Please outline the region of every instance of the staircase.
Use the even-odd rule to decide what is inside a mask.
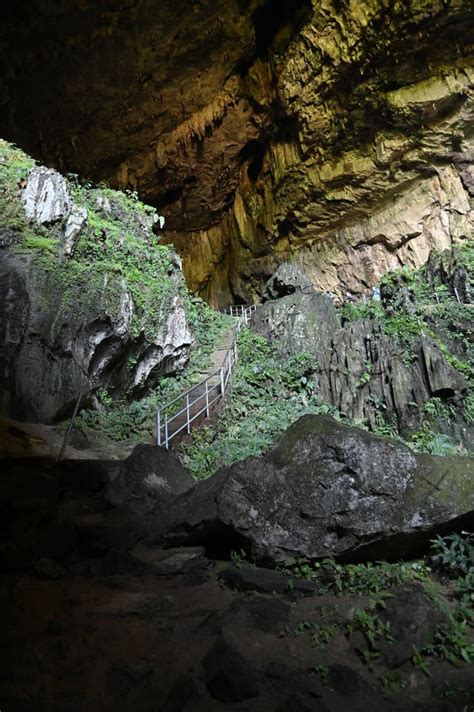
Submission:
[[[179,436],[188,434],[205,419],[209,419],[211,413],[216,411],[223,399],[238,357],[237,348],[237,338],[243,326],[248,324],[255,307],[247,305],[234,305],[224,310],[237,319],[236,325],[228,332],[212,356],[212,363],[208,373],[203,380],[164,405],[158,408],[156,428],[157,436],[157,446],[169,449],[172,440]]]

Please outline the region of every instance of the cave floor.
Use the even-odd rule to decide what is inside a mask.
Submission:
[[[430,678],[408,660],[391,670],[384,664],[384,652],[368,666],[360,656],[365,643],[359,634],[348,636],[346,623],[352,609],[367,607],[369,598],[323,593],[308,581],[282,586],[283,574],[250,566],[234,555],[234,561],[212,557],[201,547],[166,549],[146,544],[136,523],[105,503],[102,495],[108,469],[99,462],[65,462],[59,467],[38,459],[5,460],[0,483],[4,564],[1,579],[1,653],[0,706],[1,712],[160,711],[210,712],[221,709],[274,711],[411,710],[447,711],[470,709],[466,691],[472,684],[468,666],[455,667],[445,662],[432,662]],[[326,641],[312,635],[317,631],[331,639]]]

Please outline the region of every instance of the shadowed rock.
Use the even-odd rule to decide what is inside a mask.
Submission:
[[[137,445],[130,456],[123,462],[118,475],[109,486],[107,494],[108,500],[116,506],[140,514],[148,513],[164,505],[176,496],[186,491],[193,486],[194,480],[187,470],[182,466],[177,458],[167,450],[147,445]]]
[[[304,416],[289,428],[274,448],[263,458],[249,458],[226,469],[181,496],[155,518],[151,539],[166,538],[183,543],[207,543],[219,530],[232,539],[232,535],[246,538],[256,559],[276,563],[290,556],[317,558],[332,555],[356,558],[401,556],[424,547],[432,533],[462,517],[466,518],[473,515],[474,493],[472,482],[474,461],[468,458],[440,457],[416,454],[400,442],[376,436],[354,427],[342,424],[327,416]]]

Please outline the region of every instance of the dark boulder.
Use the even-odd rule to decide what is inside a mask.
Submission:
[[[379,617],[389,628],[390,633],[396,642],[390,644],[383,640],[378,646],[388,666],[393,668],[399,666],[412,657],[414,645],[420,650],[432,643],[437,626],[446,621],[446,617],[439,609],[432,600],[428,598],[421,585],[416,583],[408,583],[390,589],[390,596],[384,603],[384,608],[379,612]]]
[[[118,507],[139,514],[150,513],[175,497],[191,488],[195,482],[192,477],[175,456],[167,450],[148,445],[137,445],[130,456],[123,463],[117,476],[110,484],[106,495],[109,502]]]
[[[231,703],[253,698],[259,695],[259,691],[256,674],[235,647],[229,643],[221,636],[216,641],[211,649],[203,659],[202,663],[204,671],[206,686],[212,696],[223,703]]]
[[[374,435],[326,416],[304,416],[291,426],[272,450],[262,458],[250,458],[223,470],[178,498],[156,517],[151,528],[151,539],[169,538],[175,542],[211,544],[215,535],[246,538],[254,557],[261,561],[278,562],[289,556],[316,558],[334,555],[353,558],[401,556],[422,549],[434,532],[462,517],[464,521],[473,514],[474,494],[474,461],[468,458],[417,455],[400,442]]]

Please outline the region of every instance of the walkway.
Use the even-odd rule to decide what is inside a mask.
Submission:
[[[236,317],[236,324],[225,333],[219,342],[218,346],[211,356],[211,362],[208,370],[203,373],[203,379],[197,384],[157,410],[157,446],[169,448],[172,440],[179,436],[189,434],[191,430],[210,417],[211,412],[215,412],[223,398],[237,360],[237,338],[242,326],[248,323],[255,306],[240,306],[232,308],[232,315]]]

